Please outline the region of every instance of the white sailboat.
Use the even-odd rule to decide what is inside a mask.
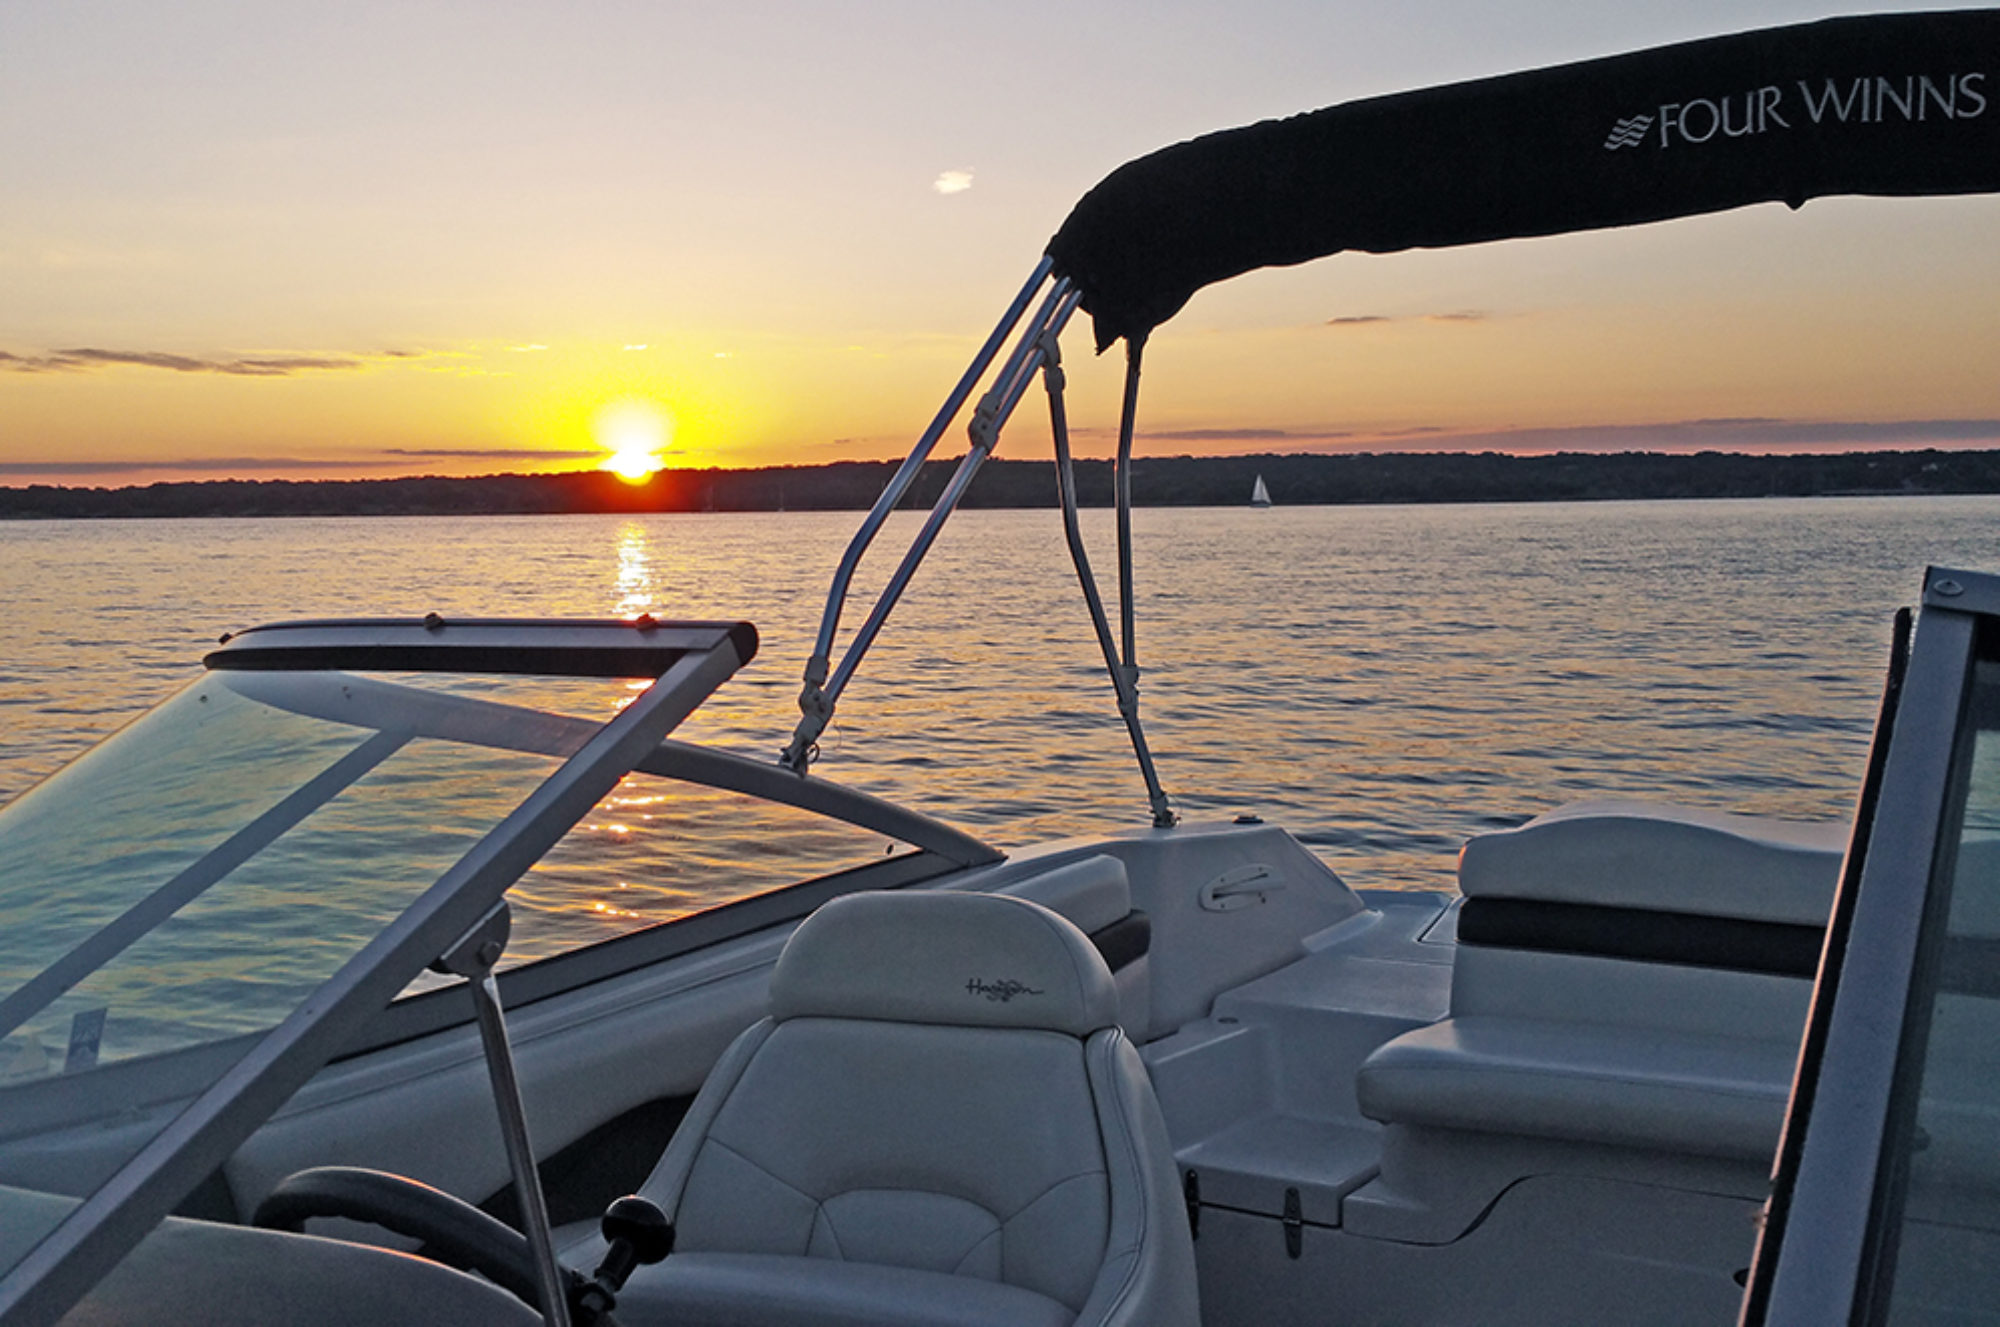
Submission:
[[[1250,505],[1255,508],[1269,508],[1272,504],[1272,499],[1263,478],[1260,474],[1256,476],[1250,501]]]

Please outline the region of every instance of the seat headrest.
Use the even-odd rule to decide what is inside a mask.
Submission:
[[[824,904],[796,929],[777,962],[771,985],[771,1017],[841,1017],[930,1024],[1038,1028],[1085,1036],[1117,1022],[1118,998],[1113,977],[1091,942],[1070,922],[1036,903],[1004,895],[911,890],[847,895]]]

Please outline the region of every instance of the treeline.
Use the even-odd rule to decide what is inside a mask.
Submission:
[[[1134,502],[1143,506],[1228,506],[1245,504],[1260,474],[1278,506],[1375,503],[1508,502],[1886,494],[2000,493],[2000,451],[1925,450],[1789,455],[1620,453],[1517,456],[1498,453],[1411,453],[1142,458],[1133,467]],[[169,482],[122,488],[32,486],[0,489],[0,519],[263,516],[536,514],[866,509],[896,468],[889,462],[845,462],[822,466],[663,471],[637,486],[600,472],[353,480],[236,480]],[[1050,461],[993,460],[981,470],[964,503],[973,508],[1047,507],[1057,500]],[[1079,500],[1089,507],[1113,502],[1113,468],[1107,460],[1077,463]],[[942,491],[956,462],[927,462],[903,505],[928,507]]]

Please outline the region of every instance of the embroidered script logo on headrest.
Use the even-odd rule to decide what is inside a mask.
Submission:
[[[966,980],[967,993],[982,996],[990,1002],[1008,1002],[1017,996],[1037,996],[1043,994],[1042,990],[1030,987],[1016,979],[1004,979],[994,982],[987,982],[976,977]]]

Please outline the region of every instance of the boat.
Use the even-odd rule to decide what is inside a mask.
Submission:
[[[1993,1029],[2000,1024],[2000,576],[1933,568],[1897,627],[1867,771],[1850,825],[1804,825],[1633,800],[1586,799],[1466,843],[1456,893],[1358,892],[1276,824],[1182,822],[1145,742],[1134,640],[1129,477],[1139,358],[1148,333],[1209,281],[1346,247],[1384,251],[1616,225],[1819,194],[2000,192],[2000,116],[1988,111],[2000,11],[1831,19],[1357,104],[1188,142],[1121,168],[1082,201],[835,568],[790,742],[775,765],[672,736],[760,647],[747,621],[399,619],[284,621],[225,637],[191,686],[0,811],[0,1323],[508,1323],[1793,1324],[1990,1321],[2000,1303],[2000,1175]],[[1147,800],[1145,824],[1013,852],[816,772],[819,735],[932,540],[1036,379],[1047,388],[1065,530]],[[529,903],[604,798],[626,785],[821,818],[866,840],[866,859],[603,941],[550,928]],[[1079,536],[1058,335],[1079,309],[1129,358],[1119,460],[1119,629],[1114,631]],[[982,384],[969,453],[835,662],[854,569],[925,458]],[[1792,114],[1800,83],[1872,109],[1857,120]]]
[[[1256,476],[1250,501],[1251,506],[1257,508],[1269,508],[1272,504],[1270,494],[1263,477],[1260,473]]]

